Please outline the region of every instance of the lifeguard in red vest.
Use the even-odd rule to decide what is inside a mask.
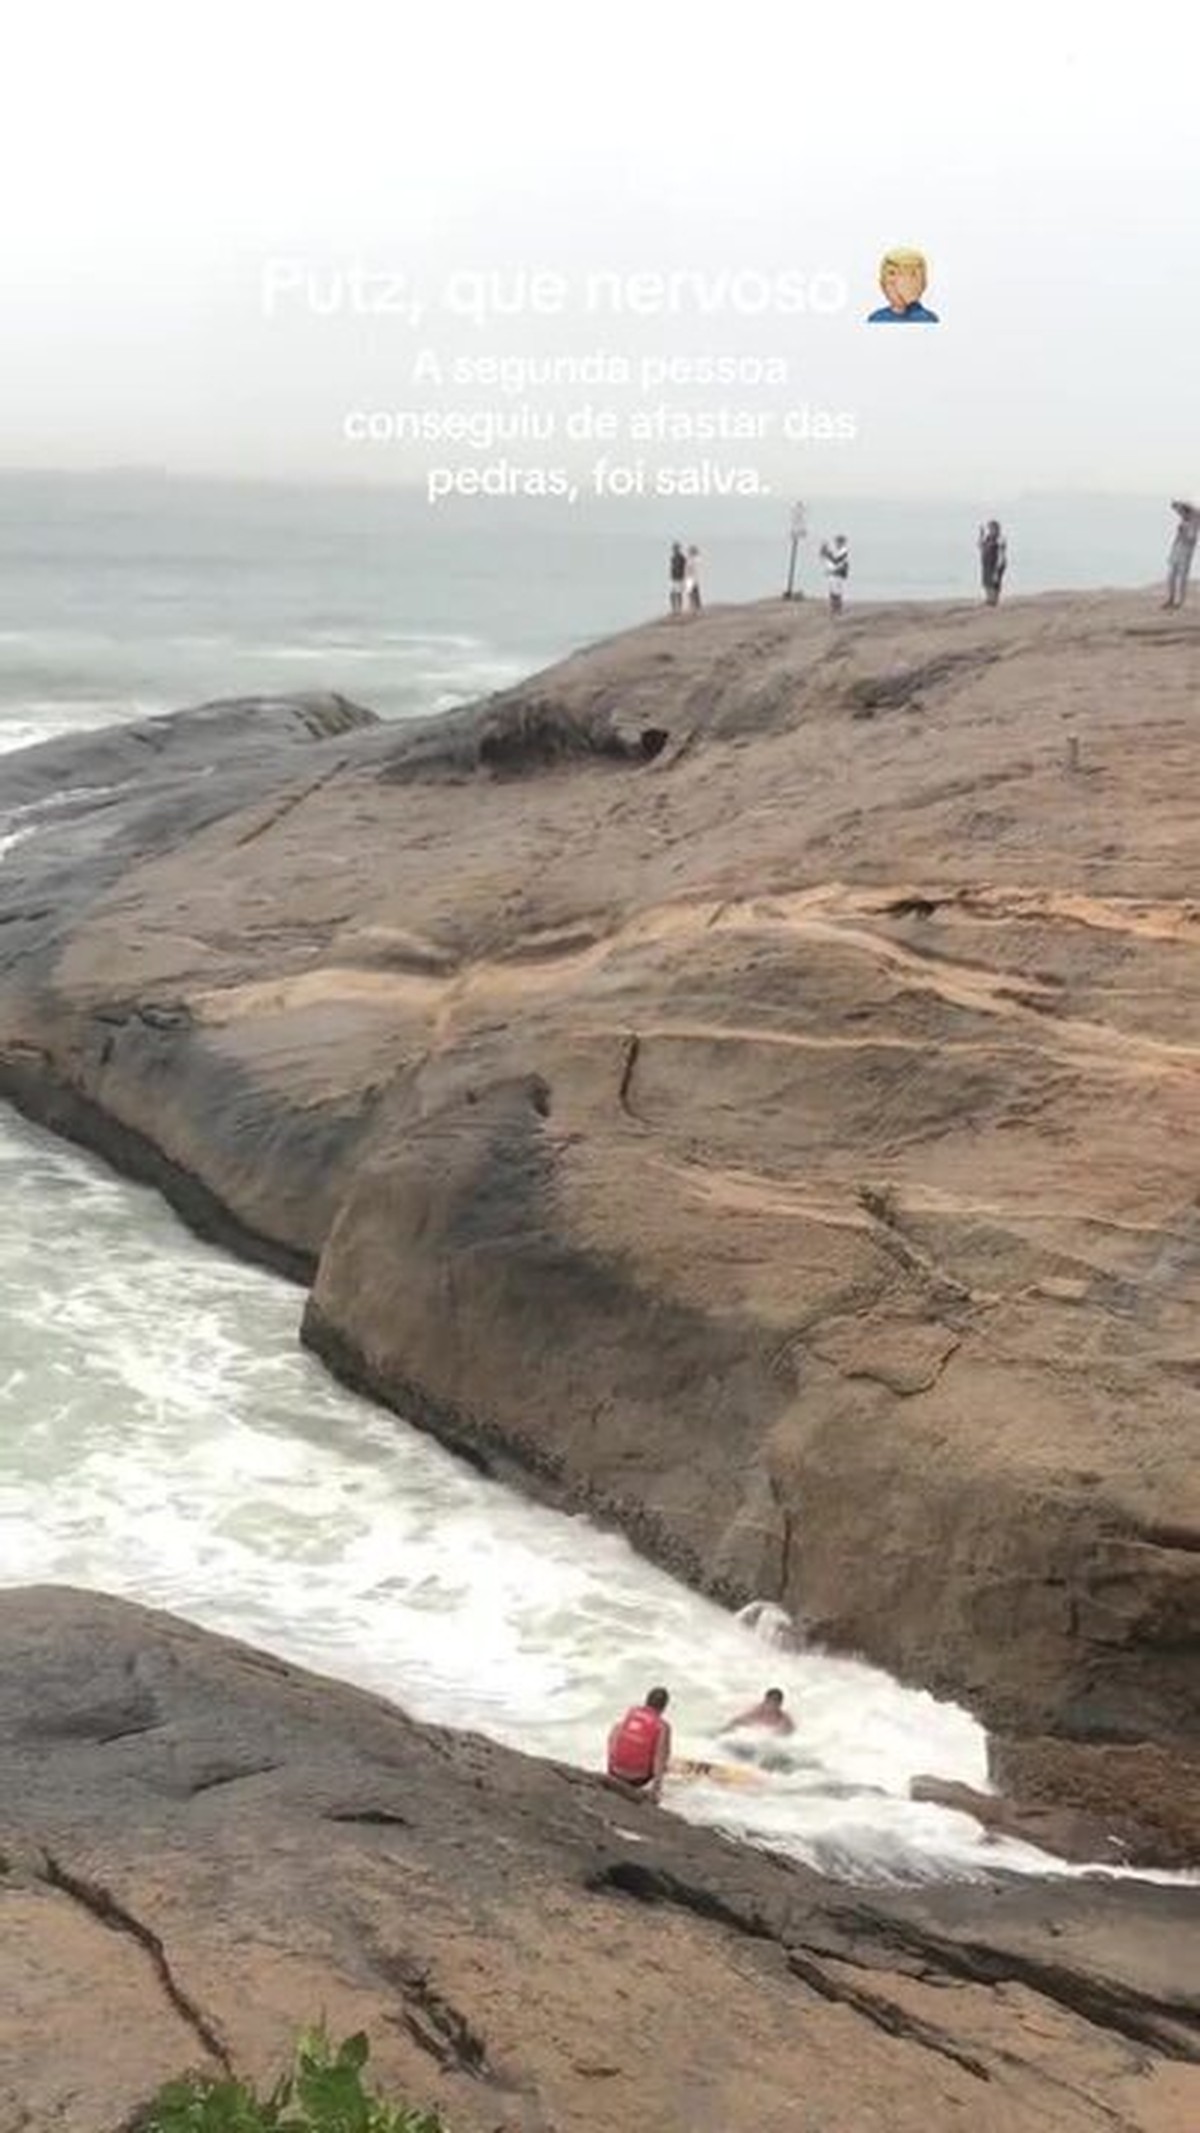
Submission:
[[[663,1715],[669,1701],[668,1690],[655,1686],[647,1693],[644,1704],[632,1707],[611,1729],[608,1739],[608,1775],[643,1793],[653,1801],[658,1802],[671,1753],[671,1728]]]

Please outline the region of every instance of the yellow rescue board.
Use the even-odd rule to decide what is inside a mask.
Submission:
[[[724,1786],[753,1788],[764,1784],[764,1773],[752,1766],[693,1759],[673,1759],[669,1766],[669,1775],[687,1780],[701,1780]]]

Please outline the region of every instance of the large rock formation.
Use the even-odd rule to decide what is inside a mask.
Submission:
[[[457,2133],[729,2133],[958,2133],[1193,2133],[1200,2110],[1200,1934],[1193,1891],[1081,1881],[1047,1892],[1030,1884],[909,1893],[848,1890],[617,1796],[598,1779],[414,1722],[379,1700],[160,1616],[95,1596],[48,1590],[0,1595],[0,2126],[12,2133],[120,2133],[162,2082],[190,2068],[272,2079],[298,2026],[323,2012],[336,2035],[368,2029],[378,2077],[414,2103],[439,2102]]]
[[[683,1575],[735,1602],[768,1593],[805,1614],[817,1635],[972,1704],[1007,1743],[1018,1790],[1110,1814],[1114,1784],[1175,1860],[1200,1851],[1200,1478],[1200,1185],[1198,626],[1126,596],[1093,595],[967,607],[866,609],[834,629],[812,606],[737,609],[631,633],[467,714],[324,739],[275,706],[304,749],[235,707],[201,777],[205,731],[184,721],[97,775],[87,742],[0,763],[0,803],[35,804],[0,868],[0,1085],[29,1109],[156,1177],[191,1217],[315,1282],[305,1334],[336,1367],[497,1471],[612,1519]]]

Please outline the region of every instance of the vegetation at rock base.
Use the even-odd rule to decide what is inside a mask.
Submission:
[[[370,2049],[365,2034],[356,2034],[334,2049],[323,2028],[313,2027],[300,2035],[292,2068],[265,2098],[259,2098],[251,2087],[237,2079],[194,2076],[165,2085],[138,2124],[137,2133],[450,2133],[437,2113],[389,2103],[372,2094],[363,2080]]]

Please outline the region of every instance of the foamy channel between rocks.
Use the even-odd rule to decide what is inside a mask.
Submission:
[[[5,1300],[0,1383],[0,1561],[4,1583],[59,1582],[100,1589],[172,1611],[386,1695],[422,1719],[478,1730],[522,1750],[597,1768],[610,1719],[655,1679],[670,1684],[678,1751],[699,1758],[718,1756],[721,1725],[769,1682],[782,1687],[797,1722],[795,1772],[734,1791],[703,1781],[668,1788],[673,1810],[831,1869],[868,1878],[1067,1871],[1025,1845],[986,1842],[967,1818],[907,1798],[908,1780],[920,1771],[985,1784],[985,1734],[967,1714],[849,1659],[774,1651],[721,1610],[638,1558],[623,1539],[522,1499],[455,1460],[434,1442],[341,1389],[297,1343],[297,1291],[198,1242],[152,1194],[8,1115],[0,1120],[0,1282]]]

